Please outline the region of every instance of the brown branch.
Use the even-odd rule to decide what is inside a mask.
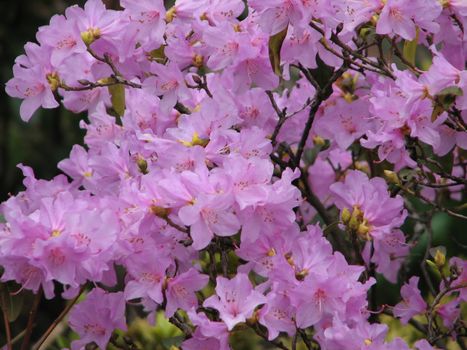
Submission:
[[[427,221],[429,222],[426,224],[427,234],[427,244],[424,255],[423,259],[420,264],[421,269],[425,280],[429,288],[429,289],[433,296],[437,294],[436,293],[435,289],[428,272],[426,268],[426,260],[428,259],[430,250],[432,245],[433,233],[431,226],[431,221]]]
[[[33,350],[39,350],[43,344],[53,331],[64,318],[70,311],[74,305],[78,300],[86,288],[83,286],[80,290],[78,294],[65,308],[59,315],[52,323],[41,337],[38,342],[34,345]]]
[[[253,325],[249,325],[251,329],[253,329],[257,335],[258,335],[266,341],[271,344],[283,350],[288,350],[290,349],[281,342],[282,341],[276,340],[269,340],[267,335],[261,331],[261,329],[257,326]]]
[[[331,36],[330,40],[335,44],[340,47],[344,50],[346,54],[350,55],[368,65],[377,69],[380,73],[389,77],[395,79],[393,73],[385,67],[382,67],[361,54],[357,51],[353,50],[350,46],[341,41],[337,34],[331,32]],[[310,21],[309,26],[319,32],[325,39],[325,34],[324,30],[317,25],[312,21]],[[353,62],[354,64],[358,65],[357,63]]]
[[[277,137],[283,125],[287,119],[286,113],[286,109],[280,110],[280,109],[277,104],[271,91],[266,91],[266,93],[279,119],[277,124],[276,124],[275,128],[271,137],[271,141],[273,148],[277,143]]]
[[[428,335],[428,339],[432,344],[436,339],[436,338],[434,334],[433,324],[435,315],[435,309],[445,295],[449,293],[460,289],[467,288],[467,283],[465,283],[455,286],[449,287],[438,293],[429,308],[427,312],[428,325],[427,327]]]
[[[29,312],[28,322],[21,347],[21,350],[28,350],[30,349],[29,345],[31,338],[33,329],[35,325],[34,321],[36,317],[38,308],[41,300],[43,292],[42,288],[40,288],[34,299],[33,304]]]
[[[312,127],[316,112],[317,112],[322,102],[328,98],[332,93],[332,85],[347,69],[349,65],[349,61],[345,60],[343,64],[340,68],[335,71],[325,86],[317,90],[314,97],[313,101],[310,106],[311,106],[308,119],[305,126],[302,136],[298,145],[297,152],[295,157],[295,161],[294,168],[299,167],[301,158]]]
[[[11,334],[10,323],[7,312],[5,307],[2,307],[3,318],[4,322],[6,337],[6,346],[7,350],[12,350],[12,341]]]

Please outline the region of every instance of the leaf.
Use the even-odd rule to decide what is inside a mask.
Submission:
[[[419,38],[419,30],[417,27],[416,34],[416,38],[411,41],[407,41],[407,39],[404,43],[403,50],[403,56],[410,64],[415,65],[416,52]]]
[[[463,90],[460,88],[456,86],[450,86],[440,91],[437,95],[447,95],[462,96],[463,94]]]
[[[0,284],[0,309],[5,310],[10,323],[15,321],[21,313],[23,307],[24,301],[24,292],[17,295],[12,296],[11,291],[7,284]]]
[[[281,60],[280,55],[281,48],[287,33],[288,27],[285,28],[285,29],[278,33],[270,37],[268,45],[269,47],[269,56],[272,68],[275,74],[281,77],[281,69],[280,64]]]
[[[457,97],[463,95],[463,91],[460,87],[452,86],[442,90],[436,95],[435,99],[435,105],[432,116],[432,121],[434,122],[438,116],[442,114],[444,111],[448,111],[455,102]]]
[[[435,155],[435,157],[434,158],[439,162],[443,169],[446,173],[451,174],[453,168],[454,160],[454,156],[453,152],[450,152],[444,156],[440,157]],[[438,170],[437,167],[436,170]]]
[[[150,59],[160,63],[164,62],[167,58],[165,54],[165,46],[163,45],[156,49],[155,49],[149,52],[148,55]]]
[[[125,109],[125,89],[124,85],[120,84],[116,84],[108,87],[109,92],[111,96],[111,98],[112,106],[114,110],[120,117],[124,115]]]

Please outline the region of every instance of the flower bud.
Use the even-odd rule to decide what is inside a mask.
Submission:
[[[143,174],[148,174],[148,165],[147,161],[143,158],[142,157],[138,157],[136,161],[137,164],[140,172]]]
[[[401,183],[399,178],[397,174],[397,173],[394,172],[389,170],[384,170],[384,175],[387,181],[392,184],[400,185]]]
[[[96,28],[91,28],[86,31],[82,32],[81,33],[81,37],[86,46],[88,46],[101,37],[101,34],[100,29]]]
[[[57,72],[54,72],[49,74],[48,74],[46,78],[52,91],[56,91],[60,86],[61,82]]]
[[[287,252],[284,256],[286,260],[289,264],[289,265],[293,266],[295,265],[294,262],[292,255],[292,254],[290,251],[288,254]]]
[[[351,214],[348,208],[344,208],[341,213],[341,219],[344,224],[347,224],[349,222],[351,218]]]
[[[150,208],[151,213],[152,213],[158,217],[163,218],[167,218],[170,212],[170,210],[169,208],[165,208],[154,205],[153,204]]]
[[[210,140],[208,139],[206,139],[200,138],[198,133],[196,132],[195,131],[193,135],[191,141],[186,141],[180,140],[180,141],[184,146],[188,147],[199,146],[204,147],[208,144]]]
[[[202,80],[201,79],[198,75],[194,75],[193,77],[193,81],[197,84],[199,85],[202,84]]]
[[[354,231],[357,230],[360,224],[358,219],[357,216],[356,216],[352,214],[352,215],[348,223],[348,227],[352,230]]]
[[[166,12],[165,19],[167,23],[171,23],[175,17],[176,15],[176,8],[177,7],[173,6]]]
[[[434,261],[437,267],[440,268],[444,266],[446,262],[446,255],[439,249],[438,249],[434,257]]]
[[[309,274],[309,270],[308,269],[304,269],[300,271],[295,274],[296,279],[300,281],[303,281],[308,274]]]
[[[318,136],[314,136],[316,137],[313,137],[313,143],[317,146],[321,146],[321,147],[325,145],[326,142],[325,141],[322,137]]]
[[[193,65],[198,68],[202,67],[204,62],[204,57],[202,55],[196,54],[193,58]]]
[[[367,239],[365,240],[370,240],[369,234],[368,234],[370,229],[366,222],[364,222],[359,225],[357,230],[357,234],[363,238]]]
[[[435,264],[437,268],[441,268],[445,265],[446,261],[446,248],[443,246],[437,246],[439,247],[434,247],[429,250],[430,254],[433,258],[434,264]]]

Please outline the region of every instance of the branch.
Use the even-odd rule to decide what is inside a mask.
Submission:
[[[285,108],[281,111],[278,106],[271,91],[266,91],[266,93],[275,111],[279,118],[278,122],[275,127],[275,128],[271,137],[271,142],[273,147],[277,144],[276,140],[281,128],[287,119],[286,113],[286,109]]]
[[[253,329],[257,335],[258,335],[269,343],[272,344],[278,348],[282,349],[283,350],[289,350],[287,346],[284,345],[281,341],[277,340],[269,340],[266,334],[263,333],[257,326],[249,325],[251,329]]]
[[[25,332],[23,341],[21,346],[21,350],[28,350],[30,349],[29,345],[31,338],[32,332],[35,325],[34,321],[36,317],[38,308],[43,294],[42,288],[40,288],[34,299],[32,307],[30,311],[29,312],[27,327]]]
[[[432,342],[436,340],[436,338],[434,334],[433,323],[435,315],[435,310],[436,306],[440,303],[441,299],[447,294],[453,291],[459,290],[460,289],[467,288],[467,283],[465,283],[447,288],[440,292],[438,294],[435,298],[429,309],[427,313],[428,325],[428,337],[430,342]]]
[[[53,322],[48,328],[44,334],[41,337],[38,342],[34,345],[33,350],[39,350],[43,344],[57,326],[64,318],[66,316],[85,290],[85,287],[83,286],[78,294],[65,308],[60,314]]]
[[[6,309],[6,307],[2,307],[3,317],[5,327],[6,339],[6,346],[7,350],[12,350],[12,341],[11,334],[10,323]]]
[[[357,51],[353,50],[350,46],[341,41],[337,34],[331,32],[331,36],[330,40],[335,44],[343,49],[347,55],[350,55],[360,60],[366,64],[377,69],[379,73],[387,76],[395,80],[395,78],[392,72],[385,67],[382,67],[361,54]],[[325,38],[325,34],[324,30],[317,25],[312,21],[308,24],[317,31]],[[358,63],[354,62],[354,64],[359,65]],[[366,69],[365,67],[362,68]]]
[[[308,119],[305,126],[304,131],[300,140],[295,158],[295,164],[294,168],[299,166],[300,162],[304,149],[306,143],[316,114],[322,102],[328,98],[332,93],[332,85],[347,69],[349,65],[349,61],[345,60],[343,64],[339,69],[335,71],[330,79],[323,88],[316,91],[310,110]]]

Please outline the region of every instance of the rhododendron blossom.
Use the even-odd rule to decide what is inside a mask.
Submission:
[[[64,108],[87,115],[80,125],[85,132],[84,144],[73,146],[68,157],[57,164],[63,174],[49,180],[36,179],[31,168],[21,165],[25,189],[0,205],[0,282],[16,282],[20,289],[31,290],[37,297],[73,299],[62,314],[70,313],[63,327],[69,326],[80,338],[71,342],[71,349],[118,347],[137,349],[132,326],[164,317],[182,334],[169,340],[172,349],[235,349],[232,335],[250,334],[258,348],[269,345],[287,349],[362,350],[411,349],[388,318],[415,326],[420,332],[410,339],[414,349],[428,350],[466,341],[461,303],[467,301],[467,265],[451,248],[438,247],[431,257],[436,219],[450,217],[462,221],[465,197],[467,144],[466,51],[467,6],[461,1],[415,0],[268,0],[176,0],[172,8],[161,0],[120,0],[120,10],[108,9],[101,0],[88,0],[83,7],[72,6],[38,30],[37,44],[27,43],[24,54],[16,59],[6,93],[21,100],[20,117],[28,122],[39,108]],[[395,285],[396,295],[385,299],[382,283]],[[30,335],[24,337],[23,349],[29,348]],[[47,332],[39,341],[39,347],[51,335]]]

